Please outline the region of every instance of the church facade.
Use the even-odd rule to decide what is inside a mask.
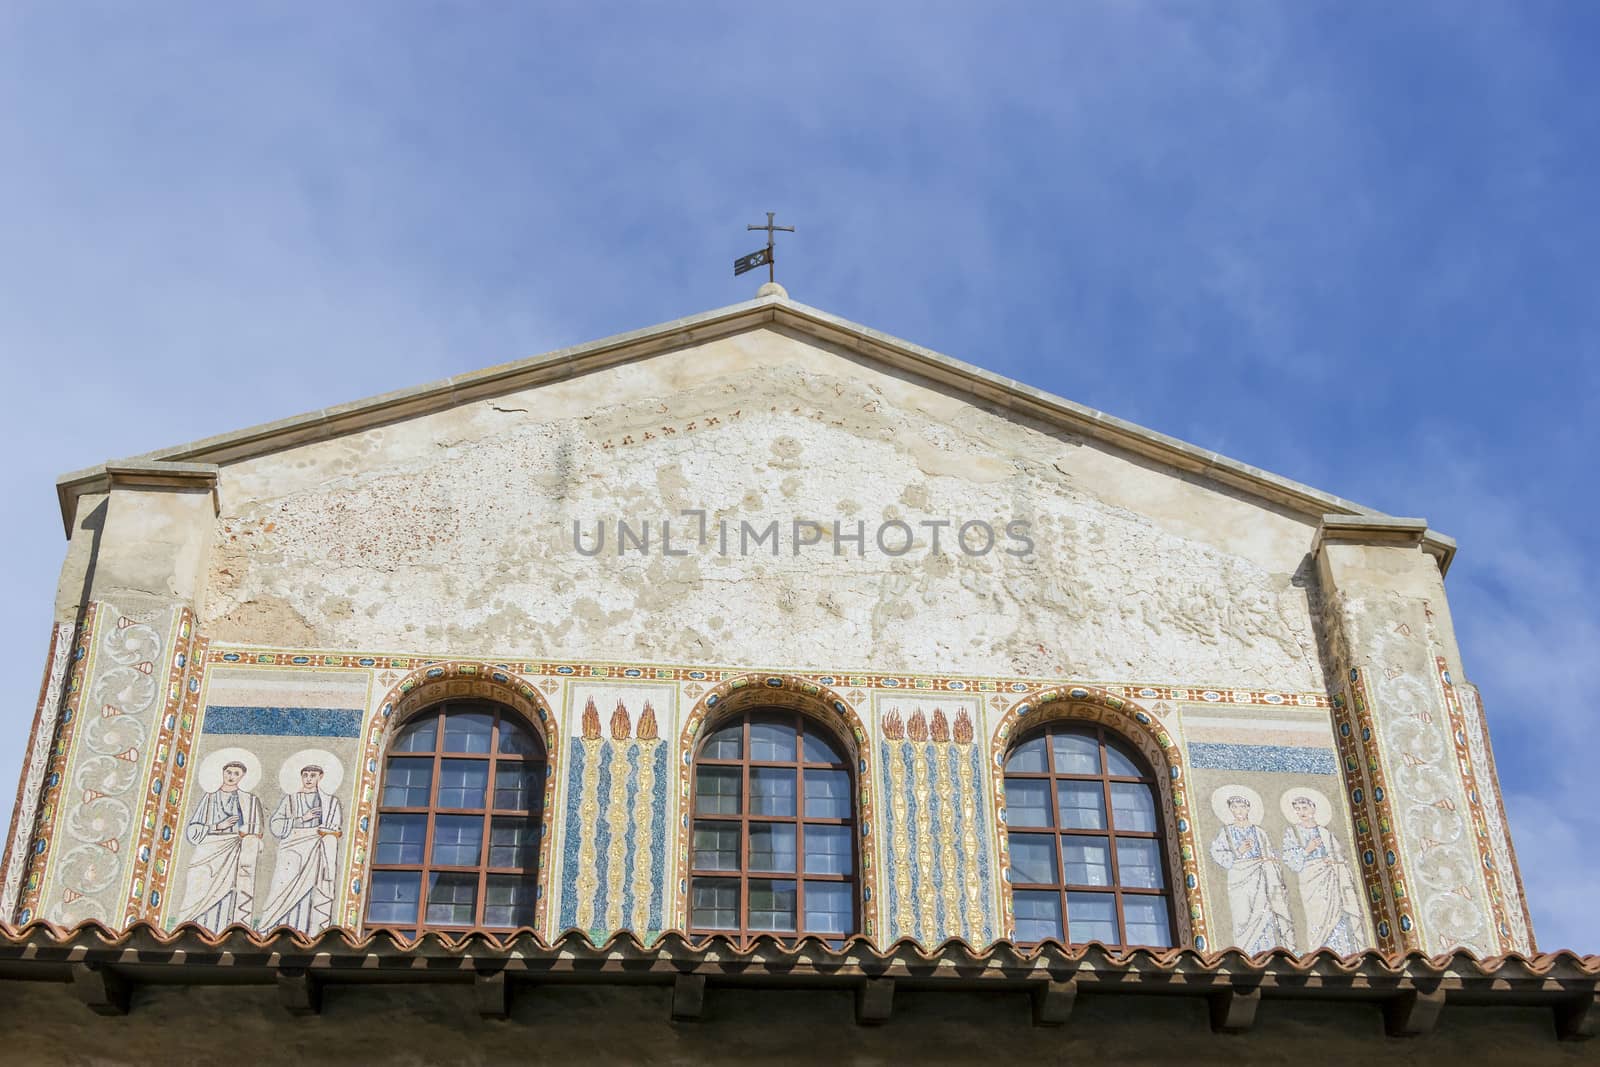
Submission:
[[[898,952],[959,972],[956,957],[1031,982],[1036,1019],[1066,1014],[1093,969],[1191,975],[1218,1030],[1248,1029],[1260,994],[1296,973],[1350,974],[1351,990],[1383,1006],[1391,1033],[1426,1031],[1443,1005],[1485,998],[1555,1015],[1562,1036],[1589,1033],[1599,959],[1537,955],[1480,700],[1461,663],[1444,586],[1455,543],[1422,520],[1378,513],[800,305],[772,286],[756,301],[536,358],[72,474],[57,484],[68,543],[45,676],[2,872],[8,965],[54,945],[90,1006],[126,1011],[134,951],[310,952],[413,960],[439,946],[480,945],[470,978],[499,1014],[528,959],[673,957],[673,1014],[698,1016],[707,953],[801,953],[817,975],[847,975],[860,1018],[882,1014]],[[308,1011],[330,976],[276,958],[262,974]],[[1406,960],[1449,960],[1448,977],[1406,971]],[[1372,967],[1397,984],[1358,981]]]

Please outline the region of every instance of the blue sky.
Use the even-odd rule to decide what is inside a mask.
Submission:
[[[780,276],[795,298],[1374,507],[1427,519],[1462,542],[1448,584],[1469,678],[1482,687],[1541,946],[1600,951],[1600,820],[1589,765],[1600,735],[1587,701],[1600,629],[1594,589],[1596,393],[1600,391],[1600,227],[1595,178],[1600,161],[1600,5],[1527,4],[658,4],[0,5],[0,366],[10,387],[0,640],[14,651],[0,688],[0,767],[18,767],[42,667],[63,542],[52,482],[61,472],[737,302],[755,288],[728,264],[760,243],[743,230],[771,208],[800,229],[780,247]]]

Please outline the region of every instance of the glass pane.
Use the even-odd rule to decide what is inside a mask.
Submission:
[[[853,873],[852,827],[846,826],[831,826],[809,825],[805,829],[804,841],[805,857],[805,872],[809,874],[830,874],[847,875]]]
[[[694,869],[739,871],[739,823],[696,821],[694,828]]]
[[[750,724],[750,759],[758,761],[778,761],[795,762],[797,733],[791,720],[753,719]]]
[[[777,768],[751,768],[750,805],[752,814],[779,816],[794,816],[796,812],[796,775],[794,770]]]
[[[796,912],[796,883],[792,881],[751,879],[749,883],[749,929],[761,931],[794,932],[795,928]]]
[[[1172,947],[1166,897],[1128,895],[1123,898],[1124,913],[1127,925],[1127,944],[1156,947]]]
[[[1056,863],[1056,837],[1052,834],[1024,833],[1013,833],[1009,835],[1010,851],[1010,880],[1013,885],[1026,884],[1059,884]]]
[[[1164,888],[1164,877],[1157,840],[1149,839],[1119,839],[1117,850],[1119,883],[1124,887],[1157,889]]]
[[[1105,838],[1068,836],[1062,838],[1064,857],[1066,882],[1073,885],[1112,886],[1112,875],[1109,840]]]
[[[446,759],[441,764],[438,794],[438,803],[441,808],[472,809],[482,809],[485,803],[488,780],[488,765],[486,761]]]
[[[1056,783],[1062,828],[1077,829],[1105,829],[1104,795],[1100,782],[1061,781]]]
[[[443,866],[477,866],[480,859],[483,829],[483,819],[479,816],[438,815],[435,820],[431,864]]]
[[[422,814],[387,814],[380,817],[378,825],[378,836],[374,859],[377,864],[422,864],[426,834],[426,816]]]
[[[516,876],[499,875],[487,877],[483,926],[514,928],[532,926],[534,918],[535,894],[535,884],[532,880]]]
[[[1130,756],[1117,743],[1108,741],[1105,746],[1108,774],[1113,776],[1132,777],[1147,777]]]
[[[373,871],[369,900],[368,922],[377,925],[400,925],[416,923],[420,893],[420,872]]]
[[[1052,735],[1055,770],[1056,774],[1077,774],[1096,775],[1100,773],[1099,740],[1094,736],[1075,733],[1059,733]]]
[[[402,807],[428,807],[432,779],[433,759],[395,758],[389,760],[385,776],[383,794],[381,803],[385,806]]]
[[[441,873],[430,875],[425,920],[428,924],[469,926],[474,924],[474,916],[478,875],[470,873]]]
[[[805,885],[805,932],[821,934],[853,934],[853,886],[848,883],[807,881]]]
[[[490,749],[490,741],[494,717],[492,713],[477,711],[457,711],[446,714],[443,751],[455,753],[487,753]]]
[[[1032,891],[1020,890],[1014,892],[1013,897],[1016,922],[1016,940],[1020,942],[1036,942],[1048,939],[1063,940],[1060,894],[1053,891]]]
[[[1007,760],[1005,769],[1010,772],[1023,773],[1045,773],[1048,769],[1046,758],[1047,747],[1045,737],[1039,736],[1022,743],[1014,749]]]
[[[1044,780],[1018,779],[1007,778],[1005,784],[1007,809],[1006,820],[1008,825],[1016,827],[1049,827],[1053,825],[1049,794],[1049,782]]]
[[[739,768],[707,767],[697,767],[696,778],[695,814],[739,814],[741,810],[741,793],[742,773]]]
[[[804,760],[809,763],[824,763],[840,766],[846,765],[846,761],[840,750],[836,746],[833,738],[821,727],[807,721],[803,727],[803,748]]]
[[[1123,831],[1156,832],[1155,806],[1151,786],[1139,783],[1125,783],[1115,782],[1110,784],[1115,828]]]
[[[428,714],[406,724],[397,736],[390,750],[397,752],[432,752],[437,731],[437,714]]]
[[[732,760],[741,758],[743,722],[736,721],[720,728],[709,735],[702,750],[704,758]]]
[[[531,869],[536,867],[540,825],[533,821],[516,818],[497,817],[492,820],[488,865],[492,868],[512,868]]]
[[[542,747],[533,733],[512,720],[503,717],[499,726],[499,738],[498,751],[503,754],[511,754],[527,756],[537,756],[542,754]]]
[[[739,927],[739,900],[740,884],[737,879],[719,879],[697,878],[691,882],[691,925],[698,928],[720,930],[733,930]]]
[[[1067,896],[1068,919],[1070,940],[1075,943],[1097,940],[1110,945],[1121,944],[1117,926],[1115,897],[1108,893],[1089,893],[1069,892]]]
[[[751,823],[749,829],[749,871],[795,872],[796,854],[796,827],[792,824],[771,824]]]
[[[498,809],[530,811],[540,807],[540,790],[543,768],[542,764],[515,763],[507,764],[501,763],[496,766],[494,807]]]
[[[808,770],[805,774],[805,817],[813,818],[849,819],[851,814],[850,780],[848,772],[841,770]]]

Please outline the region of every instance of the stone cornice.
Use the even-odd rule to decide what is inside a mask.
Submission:
[[[1426,519],[1377,515],[1357,515],[1333,513],[1324,515],[1312,543],[1311,553],[1314,557],[1327,543],[1383,544],[1417,546],[1435,558],[1442,574],[1447,572],[1456,551],[1455,539],[1429,528]]]
[[[215,463],[170,461],[141,457],[108,462],[93,468],[62,476],[57,482],[57,493],[63,521],[69,537],[76,520],[76,505],[80,495],[107,492],[117,488],[210,492],[215,512],[221,512],[218,491],[220,467]]]

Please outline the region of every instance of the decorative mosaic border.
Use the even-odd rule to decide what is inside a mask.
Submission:
[[[1358,736],[1365,755],[1371,799],[1390,890],[1390,899],[1397,917],[1395,935],[1390,943],[1384,941],[1391,933],[1384,918],[1379,919],[1377,931],[1381,945],[1388,951],[1423,950],[1423,939],[1411,914],[1405,867],[1395,830],[1396,820],[1388,792],[1380,747],[1373,742],[1374,726],[1365,684],[1359,667],[1349,669],[1351,703],[1355,713]],[[1358,808],[1363,802],[1362,787],[1358,786],[1351,794],[1351,800]]]
[[[1162,798],[1173,818],[1166,820],[1168,864],[1176,860],[1187,909],[1179,911],[1175,941],[1186,941],[1202,952],[1210,946],[1199,878],[1199,861],[1183,768],[1183,757],[1168,731],[1151,713],[1115,694],[1084,685],[1040,690],[1010,708],[997,726],[990,747],[998,862],[1002,883],[1000,898],[1001,929],[1007,937],[1015,937],[1013,902],[1009,890],[1009,850],[1004,789],[1004,764],[1011,737],[1043,723],[1060,719],[1100,722],[1110,726],[1140,749],[1155,769]]]
[[[1437,676],[1450,726],[1453,748],[1469,807],[1482,873],[1485,880],[1499,952],[1506,953],[1520,948],[1511,926],[1499,868],[1494,859],[1494,851],[1481,793],[1468,743],[1463,709],[1443,656],[1435,656]]]
[[[57,723],[72,645],[74,623],[56,623],[51,630],[46,666],[21,772],[0,873],[4,883],[0,888],[0,920],[13,921],[27,865],[32,830],[35,825],[40,792],[49,758],[48,746]]]
[[[1349,703],[1341,696],[1333,700],[1335,735],[1344,774],[1344,790],[1354,825],[1363,885],[1366,891],[1368,907],[1375,921],[1379,948],[1385,952],[1395,952],[1398,942],[1394,935],[1394,912],[1385,885],[1382,870],[1378,864],[1378,846],[1373,832],[1374,818],[1370,802],[1371,788],[1367,775],[1364,753]]]
[[[926,692],[1029,694],[1044,684],[1089,684],[1097,691],[1132,700],[1163,700],[1194,703],[1329,708],[1331,703],[1325,693],[1219,687],[1181,687],[1119,682],[1097,682],[981,676],[939,676],[816,671],[785,668],[767,670],[748,667],[642,664],[616,661],[507,660],[484,660],[507,672],[527,676],[591,679],[686,681],[717,684],[748,675],[808,678],[832,688],[876,688]],[[390,654],[345,653],[320,650],[291,650],[213,645],[205,654],[204,663],[294,666],[375,668],[410,671],[451,661],[457,657]]]
[[[168,663],[167,696],[151,750],[154,754],[143,777],[145,804],[138,823],[133,858],[123,895],[123,924],[130,924],[148,913],[145,890],[159,824],[162,820],[162,797],[164,778],[177,729],[178,710],[182,699],[192,652],[194,614],[185,606],[180,613]]]
[[[184,678],[182,702],[178,714],[172,761],[168,768],[165,801],[151,864],[150,888],[142,917],[153,924],[159,921],[163,899],[169,885],[178,829],[184,821],[183,803],[203,691],[203,656],[209,641],[204,636],[195,638],[190,655],[190,669]]]
[[[25,924],[35,917],[46,879],[53,843],[58,829],[59,801],[87,678],[94,661],[98,604],[90,603],[83,609],[73,641],[72,661],[47,771],[41,788],[38,819],[30,846],[29,866],[17,915],[18,924]]]
[[[415,670],[391,687],[367,725],[359,779],[354,794],[354,807],[360,814],[352,836],[343,925],[362,929],[362,892],[368,877],[369,840],[376,810],[377,784],[389,735],[413,714],[450,698],[481,697],[503,701],[521,713],[541,734],[546,750],[546,764],[534,928],[544,932],[551,894],[556,784],[562,752],[557,721],[546,700],[531,683],[498,666],[470,660],[455,660]]]
[[[753,704],[785,705],[816,715],[854,746],[856,763],[857,820],[863,936],[874,939],[877,934],[877,871],[872,834],[874,819],[871,747],[858,713],[826,685],[793,675],[745,673],[720,683],[701,697],[683,723],[678,744],[679,771],[676,888],[673,920],[680,930],[689,928],[688,888],[692,837],[690,803],[696,738],[704,724]]]

